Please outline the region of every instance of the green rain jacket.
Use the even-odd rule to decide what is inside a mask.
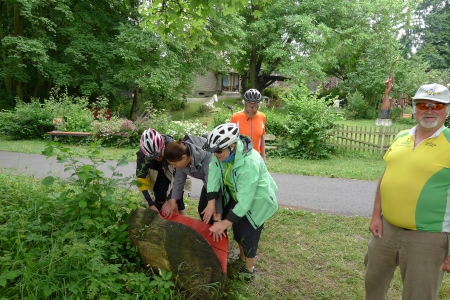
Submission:
[[[278,209],[278,205],[275,194],[278,190],[277,186],[267,169],[265,164],[260,154],[252,148],[252,143],[249,137],[242,135],[237,143],[235,158],[232,171],[232,179],[236,193],[237,203],[233,209],[228,214],[226,219],[233,223],[239,221],[242,217],[246,216],[254,228],[256,229],[263,225]],[[224,186],[223,175],[223,164],[213,154],[209,169],[209,173],[207,187],[207,200],[216,199],[216,209],[218,213],[222,213],[217,208],[226,206],[230,200],[230,196],[227,190]]]

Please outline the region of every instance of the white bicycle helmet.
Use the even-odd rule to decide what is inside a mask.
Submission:
[[[228,123],[226,124],[222,124],[216,127],[208,134],[206,142],[203,147],[203,150],[210,152],[214,152],[221,149],[225,149],[234,143],[238,141],[240,136],[239,129],[237,125],[233,123]]]
[[[261,102],[262,98],[262,96],[260,92],[258,90],[254,89],[250,89],[246,91],[243,96],[244,96],[244,100],[247,102],[253,103],[257,103]]]
[[[164,149],[165,145],[164,139],[162,135],[155,130],[151,128],[149,128],[142,133],[140,141],[140,148],[144,155],[149,158],[155,158],[161,155]]]

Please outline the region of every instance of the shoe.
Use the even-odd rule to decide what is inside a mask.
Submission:
[[[239,274],[239,278],[247,282],[248,282],[254,279],[255,275],[255,271],[256,271],[254,267],[253,266],[252,270],[247,269],[246,266],[244,266],[240,269]]]

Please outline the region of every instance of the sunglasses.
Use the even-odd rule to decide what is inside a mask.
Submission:
[[[222,154],[225,149],[220,149],[222,150],[217,150],[213,152],[217,154]]]
[[[445,108],[446,106],[446,104],[440,103],[416,103],[416,105],[415,105],[417,109],[424,111],[428,110],[428,108],[431,108],[433,110],[441,110]]]

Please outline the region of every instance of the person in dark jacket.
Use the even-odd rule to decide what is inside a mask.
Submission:
[[[162,135],[154,129],[150,128],[142,132],[140,143],[140,150],[136,153],[137,157],[136,174],[139,190],[144,198],[148,208],[159,212],[164,207],[170,207],[170,204],[167,200],[171,198],[172,183],[174,178],[174,169],[164,158],[164,149],[167,144],[174,141],[173,137],[166,135]],[[183,187],[181,193],[178,193],[176,203],[179,213],[185,214],[185,205],[183,199]],[[189,192],[189,186],[190,182],[189,180],[185,189]]]

